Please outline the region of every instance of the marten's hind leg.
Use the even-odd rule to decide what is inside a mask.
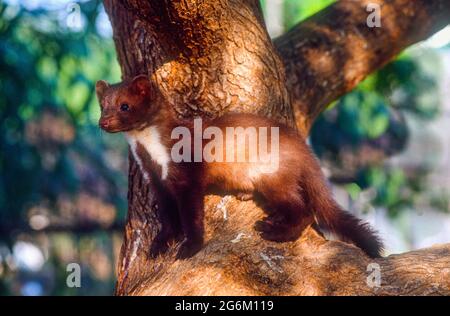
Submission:
[[[255,225],[255,230],[259,231],[264,239],[280,242],[289,241],[293,241],[299,238],[304,229],[314,221],[312,214],[306,207],[301,195],[296,192],[298,190],[292,190],[295,192],[287,192],[278,188],[271,187],[267,189],[261,189],[258,191],[264,198],[267,202],[267,206],[270,210],[270,215],[262,221],[258,221]],[[286,187],[291,190],[293,188]]]

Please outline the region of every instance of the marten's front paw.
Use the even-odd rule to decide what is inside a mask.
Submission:
[[[203,240],[201,239],[194,239],[196,240],[189,239],[185,239],[187,240],[183,241],[176,256],[177,259],[186,259],[191,257],[194,255],[202,248],[203,244]]]
[[[285,224],[269,219],[264,219],[266,220],[256,222],[254,227],[256,231],[260,232],[262,238],[270,241],[281,242],[292,241],[297,239],[300,235],[298,231],[295,226]]]

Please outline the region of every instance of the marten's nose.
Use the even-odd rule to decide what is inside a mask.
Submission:
[[[110,125],[110,121],[106,119],[100,119],[99,124],[102,129],[107,129]]]

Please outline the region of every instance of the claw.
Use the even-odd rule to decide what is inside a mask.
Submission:
[[[236,198],[241,201],[248,201],[253,199],[253,193],[248,193],[240,192],[236,194]]]

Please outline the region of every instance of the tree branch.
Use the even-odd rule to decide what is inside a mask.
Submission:
[[[287,33],[276,39],[275,44],[285,65],[288,91],[290,91],[292,105],[298,128],[306,134],[316,118],[330,103],[351,90],[367,76],[387,63],[405,48],[427,38],[450,23],[450,1],[444,0],[373,0],[367,1],[343,0],[335,3],[307,20],[300,23]],[[378,3],[381,8],[381,28],[367,26],[367,19],[370,13],[366,10],[368,3]]]

